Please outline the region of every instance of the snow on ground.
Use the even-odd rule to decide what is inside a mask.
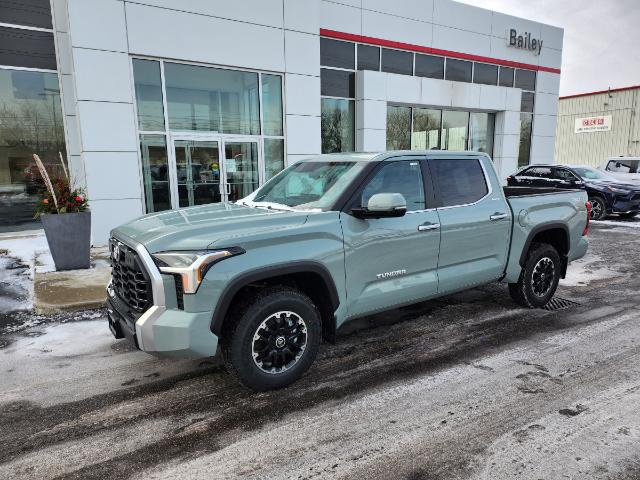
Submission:
[[[617,277],[623,275],[604,266],[604,260],[599,256],[588,251],[584,257],[569,264],[567,271],[566,278],[561,281],[563,286],[584,286],[590,283],[591,281]]]
[[[611,217],[611,219],[607,220],[603,220],[593,221],[593,225],[603,225],[619,227],[640,228],[640,218],[624,219]]]

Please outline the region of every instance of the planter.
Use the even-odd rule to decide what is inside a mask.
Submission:
[[[49,214],[42,214],[41,217],[49,247],[57,270],[87,269],[90,265],[90,247],[91,211],[87,211],[79,213]]]

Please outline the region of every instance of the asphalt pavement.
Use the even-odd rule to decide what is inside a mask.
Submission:
[[[363,319],[345,328],[335,345],[323,344],[315,364],[298,383],[279,391],[255,394],[235,384],[217,360],[161,360],[130,348],[125,342],[112,339],[101,311],[72,316],[20,318],[32,327],[19,329],[17,320],[0,329],[0,478],[149,479],[233,478],[264,479],[352,478],[381,479],[640,479],[640,287],[639,223],[608,222],[592,227],[589,255],[571,266],[567,280],[560,283],[556,310],[519,309],[510,299],[505,286],[497,284]]]

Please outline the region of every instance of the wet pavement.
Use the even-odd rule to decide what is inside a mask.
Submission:
[[[524,310],[513,305],[504,286],[496,284],[357,321],[345,328],[335,345],[324,344],[312,369],[295,385],[279,391],[255,394],[236,385],[216,360],[179,360],[157,359],[132,349],[125,342],[113,340],[99,310],[83,317],[42,317],[30,329],[0,328],[0,445],[0,478],[176,478],[250,478],[553,479],[557,478],[640,479],[640,299],[636,298],[640,286],[639,229],[607,223],[592,228],[590,255],[572,265],[566,282],[561,282],[559,310]]]

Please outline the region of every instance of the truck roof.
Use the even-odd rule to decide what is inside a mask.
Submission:
[[[457,151],[435,150],[393,150],[395,151],[373,152],[361,152],[343,153],[323,154],[307,158],[301,161],[382,161],[400,156],[418,156],[441,157],[447,157],[451,159],[460,159],[471,156],[476,157],[482,155],[488,156],[486,153],[471,151]]]

